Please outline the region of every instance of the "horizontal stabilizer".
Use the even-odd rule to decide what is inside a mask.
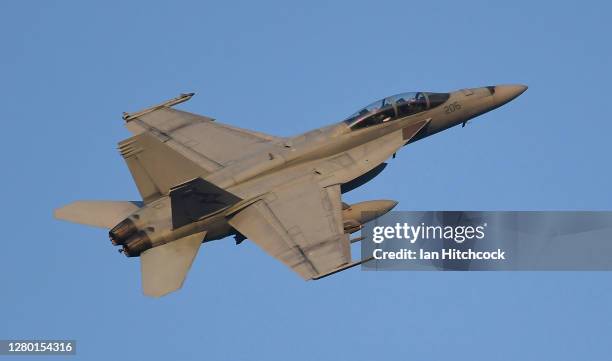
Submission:
[[[175,229],[198,220],[204,216],[236,203],[242,199],[232,194],[201,178],[197,178],[172,188],[170,192],[173,228]]]
[[[145,295],[153,297],[160,297],[181,288],[188,272],[197,254],[206,232],[200,232],[157,247],[149,249],[142,253],[140,257],[141,261],[142,285],[143,291]]]
[[[143,202],[131,201],[76,201],[54,211],[54,217],[58,219],[64,220],[81,224],[104,228],[111,228],[141,207]]]

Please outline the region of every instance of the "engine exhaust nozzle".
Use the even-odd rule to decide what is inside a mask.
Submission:
[[[126,218],[114,227],[109,231],[109,237],[114,245],[121,245],[125,244],[127,239],[134,233],[138,230],[132,219]]]
[[[123,253],[128,257],[135,257],[140,255],[140,254],[153,246],[151,240],[145,231],[141,231],[131,236],[123,246]]]

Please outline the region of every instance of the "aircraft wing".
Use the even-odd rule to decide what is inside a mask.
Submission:
[[[128,166],[145,204],[169,192],[172,187],[198,177],[204,176],[224,167],[231,162],[264,148],[275,147],[271,142],[278,138],[261,133],[222,124],[209,117],[194,114],[170,108],[171,106],[188,100],[194,94],[182,94],[181,96],[133,114],[123,113],[127,128],[134,133],[133,137],[126,139],[119,143],[119,149]]]
[[[148,132],[176,151],[201,167],[206,171],[210,173],[223,167],[229,162],[240,158],[257,151],[258,149],[271,146],[269,142],[278,138],[262,133],[248,130],[219,123],[208,117],[174,109],[166,106],[162,106],[151,110],[147,110],[131,115],[126,115],[126,127],[135,135]]]
[[[316,278],[349,263],[351,259],[348,235],[344,233],[341,212],[340,185],[335,185],[323,188],[318,184],[314,178],[309,176],[298,180],[269,192],[265,196],[238,212],[229,222],[237,230],[255,243],[271,256],[279,260],[299,274],[305,280]]]

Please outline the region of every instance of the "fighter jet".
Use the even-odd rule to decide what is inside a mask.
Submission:
[[[123,118],[133,136],[119,143],[119,151],[130,171],[141,197],[142,201],[78,201],[55,210],[55,218],[108,229],[111,241],[126,257],[140,257],[143,293],[155,297],[163,296],[180,288],[202,243],[233,236],[238,245],[247,238],[306,280],[314,280],[348,269],[370,259],[352,261],[349,235],[360,230],[364,224],[390,211],[398,202],[391,200],[373,200],[350,205],[342,202],[341,195],[372,180],[386,167],[385,161],[406,145],[467,121],[511,101],[528,89],[523,85],[497,85],[445,93],[427,92],[409,92],[386,97],[360,109],[342,121],[292,137],[278,137],[220,123],[209,117],[178,110],[172,107],[190,99],[194,93],[186,94],[135,113],[124,113]]]

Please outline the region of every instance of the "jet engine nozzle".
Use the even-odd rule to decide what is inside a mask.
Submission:
[[[344,208],[342,213],[344,224],[344,229],[345,233],[353,233],[360,230],[364,224],[377,218],[385,214],[395,207],[399,202],[392,200],[373,200],[371,201],[367,201],[354,204]]]
[[[121,245],[125,244],[127,239],[134,233],[138,230],[132,219],[126,218],[109,231],[109,237],[114,245]]]
[[[140,254],[148,249],[152,248],[153,245],[149,237],[146,232],[140,231],[135,234],[129,238],[123,246],[123,253],[128,257],[135,257],[140,255]]]

